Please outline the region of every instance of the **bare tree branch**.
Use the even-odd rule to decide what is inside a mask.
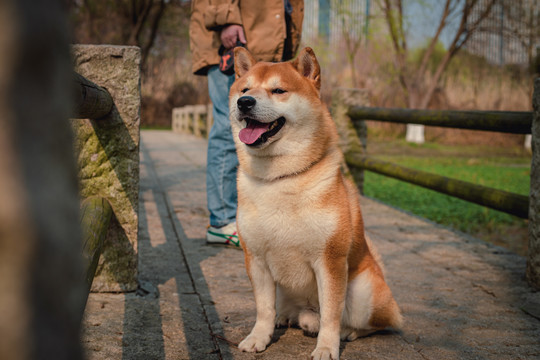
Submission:
[[[166,0],[63,0],[68,1],[74,16],[73,22],[79,25],[74,28],[75,40],[84,43],[104,43],[140,46],[142,55],[141,66],[145,70],[148,57],[158,35],[159,26],[167,5],[175,1],[169,0],[166,4]]]
[[[408,90],[409,86],[405,77],[407,52],[406,41],[404,41],[405,35],[403,29],[403,12],[401,8],[396,11],[401,14],[396,20],[395,16],[396,10],[393,6],[391,0],[384,0],[384,5],[382,7],[389,29],[392,42],[396,55],[396,59],[398,67],[398,75],[400,83],[405,93],[406,98],[408,99]],[[398,6],[401,6],[401,1],[399,1]]]
[[[140,7],[137,8],[135,0],[132,0],[132,19],[134,26],[131,30],[127,43],[133,45],[140,45],[140,37],[143,27],[147,20],[149,14],[153,5],[153,0],[145,1],[142,2]]]
[[[435,34],[432,38],[423,56],[418,72],[419,76],[424,76],[430,59],[433,53],[435,47],[439,40],[440,35],[442,31],[447,25],[447,19],[450,13],[450,5],[454,2],[451,0],[446,0],[445,6],[438,26]]]
[[[496,0],[490,0],[479,2],[479,0],[446,0],[443,6],[440,19],[436,26],[434,35],[430,40],[423,54],[419,64],[415,67],[407,62],[409,58],[406,36],[404,29],[404,12],[402,0],[383,0],[380,5],[387,23],[392,44],[394,48],[399,80],[409,107],[415,107],[426,108],[429,104],[437,87],[451,60],[467,42],[473,34],[490,14]],[[459,24],[450,44],[440,61],[437,65],[432,76],[427,76],[428,68],[438,42],[443,31],[455,20],[459,20]]]
[[[150,50],[154,44],[159,24],[162,18],[163,13],[165,9],[165,0],[159,0],[158,8],[157,12],[153,18],[151,23],[150,34],[147,43],[142,46],[142,59],[141,61],[142,65],[144,71],[145,69],[145,65],[147,61]]]
[[[433,77],[425,92],[420,104],[422,108],[427,107],[436,89],[443,74],[451,60],[455,55],[466,43],[482,22],[491,13],[493,5],[496,0],[491,0],[485,5],[487,5],[479,14],[478,18],[471,22],[469,21],[472,11],[479,1],[475,0],[467,0],[463,9],[460,25],[448,50],[439,64],[436,69]]]

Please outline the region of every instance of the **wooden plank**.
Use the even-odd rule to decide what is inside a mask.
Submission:
[[[531,134],[532,118],[532,112],[494,111],[469,111],[435,110],[405,109],[397,108],[375,108],[367,107],[353,106],[349,108],[348,114],[354,122],[365,120],[373,120],[398,123],[455,128],[501,132],[519,134]]]
[[[383,161],[360,155],[350,154],[346,157],[347,164],[353,167],[357,167],[414,184],[449,195],[471,202],[505,212],[512,215],[527,219],[529,211],[529,198],[526,196],[512,193],[467,182],[442,176],[397,165],[389,162]]]
[[[85,273],[85,278],[88,292],[90,290],[97,266],[101,255],[103,251],[104,243],[113,213],[112,208],[106,199],[99,197],[85,199],[81,207],[81,225],[83,236],[83,254]]]
[[[106,89],[95,84],[78,73],[74,72],[75,94],[75,105],[73,117],[75,118],[94,119],[99,119],[109,114],[113,107],[113,101],[111,95]]]

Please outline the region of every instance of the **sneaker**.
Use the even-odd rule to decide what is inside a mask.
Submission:
[[[206,238],[208,244],[212,244],[229,245],[234,247],[241,248],[240,242],[239,240],[235,221],[225,226],[218,228],[212,226],[208,226]]]

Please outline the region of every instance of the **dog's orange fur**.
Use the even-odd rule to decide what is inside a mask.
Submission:
[[[400,328],[402,321],[400,311],[385,280],[379,256],[365,234],[356,187],[340,171],[342,155],[338,147],[338,137],[335,125],[320,98],[320,69],[313,50],[305,48],[294,62],[272,64],[257,62],[244,48],[236,48],[235,53],[236,80],[230,92],[231,123],[240,164],[238,175],[238,211],[237,222],[247,271],[253,286],[257,309],[257,321],[251,333],[239,346],[242,351],[263,351],[271,340],[275,318],[279,325],[297,323],[308,332],[318,333],[317,347],[312,354],[312,359],[338,359],[340,338],[351,340],[377,330],[389,327]],[[239,134],[249,121],[256,120],[260,123],[268,124],[279,118],[285,118],[285,123],[276,134],[257,145],[247,145],[239,140]],[[257,102],[248,112],[237,107],[238,98],[249,97]]]

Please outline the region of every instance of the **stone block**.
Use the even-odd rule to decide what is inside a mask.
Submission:
[[[73,119],[72,124],[75,134],[75,142],[81,194],[82,199],[94,196],[104,197],[109,201],[113,209],[115,219],[111,224],[92,286],[92,291],[114,292],[135,290],[137,286],[138,193],[139,189],[140,95],[140,51],[139,47],[99,45],[74,45],[72,49],[75,71],[98,85],[107,89],[113,98],[114,106],[110,114],[100,119]]]

